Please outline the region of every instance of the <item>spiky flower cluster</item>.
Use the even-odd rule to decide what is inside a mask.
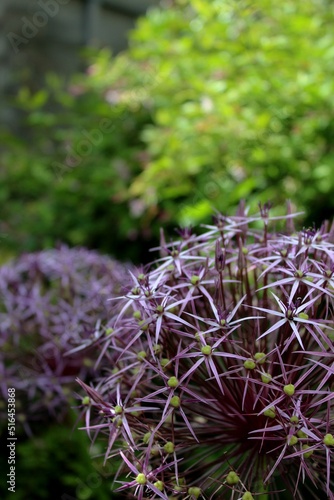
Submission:
[[[119,284],[126,274],[125,267],[109,258],[84,249],[62,248],[24,255],[0,268],[0,389],[3,394],[3,401],[7,401],[7,387],[15,387],[16,393],[18,418],[24,422],[31,419],[37,420],[50,413],[55,417],[60,417],[68,408],[67,401],[73,390],[73,381],[76,375],[85,378],[92,369],[99,353],[92,345],[105,331],[105,326],[110,315],[110,308],[106,299],[120,292]],[[91,347],[89,351],[82,350],[87,342]]]
[[[248,216],[242,205],[235,217],[220,217],[199,236],[186,229],[177,241],[160,244],[161,257],[148,268],[131,274],[133,283],[120,300],[121,310],[112,320],[113,333],[102,342],[105,364],[110,366],[92,388],[80,382],[87,393],[82,403],[87,406],[86,427],[93,440],[98,436],[106,440],[105,460],[121,457],[122,465],[116,480],[122,483],[118,489],[126,498],[199,499],[307,498],[333,498],[333,461],[334,439],[333,417],[334,325],[333,321],[334,273],[334,230],[325,222],[320,229],[294,230],[292,213],[284,217],[270,217],[268,206],[261,207],[258,216]],[[284,221],[284,227],[280,232],[270,228]],[[120,475],[128,471],[127,481]]]

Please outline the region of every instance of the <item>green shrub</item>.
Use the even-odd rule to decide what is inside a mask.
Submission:
[[[147,123],[147,112],[121,104],[114,109],[104,99],[104,94],[88,90],[80,98],[75,87],[68,89],[55,76],[48,76],[45,89],[33,94],[23,88],[18,97],[17,106],[26,113],[22,122],[21,139],[8,133],[2,133],[1,140],[6,146],[1,155],[0,186],[0,199],[3,207],[0,225],[1,245],[3,250],[15,254],[21,251],[31,251],[54,247],[56,243],[62,242],[72,246],[80,245],[110,253],[122,259],[144,260],[139,250],[144,246],[152,246],[150,227],[144,216],[141,220],[138,225],[134,207],[130,206],[124,195],[133,177],[140,173],[140,157],[138,153],[143,147],[138,134],[142,122]]]
[[[17,228],[18,236],[7,240],[12,246],[26,244],[31,251],[39,245],[51,245],[57,239],[113,252],[117,257],[126,254],[138,261],[138,243],[157,235],[159,226],[170,227],[208,220],[213,207],[226,213],[243,197],[251,207],[261,201],[271,200],[278,209],[288,197],[309,215],[306,223],[319,222],[334,213],[333,142],[334,80],[333,76],[334,17],[328,0],[283,1],[278,3],[262,0],[252,3],[245,0],[237,1],[175,0],[165,8],[152,9],[139,22],[131,37],[129,50],[113,59],[105,49],[95,58],[86,75],[79,75],[67,93],[54,78],[49,78],[45,89],[33,95],[22,90],[19,100],[21,108],[29,111],[28,123],[31,147],[15,145],[5,159],[0,192],[6,223]],[[83,139],[99,130],[104,119],[109,119],[110,131],[87,153],[73,160],[66,155],[82,150]],[[24,200],[26,209],[21,214],[11,200],[16,193]],[[46,113],[44,106],[51,101],[57,114]]]
[[[326,217],[333,211],[334,178],[331,174],[334,165],[333,134],[334,85],[332,60],[334,40],[334,18],[327,1],[308,0],[301,3],[287,0],[277,3],[266,0],[256,2],[234,1],[178,0],[174,9],[154,10],[141,20],[132,37],[129,58],[140,64],[148,60],[154,67],[159,84],[150,93],[153,124],[145,127],[142,137],[146,143],[150,159],[142,173],[134,181],[130,189],[130,195],[153,201],[154,195],[167,211],[171,203],[170,216],[187,223],[201,220],[211,212],[210,204],[222,211],[237,204],[240,198],[247,198],[252,203],[269,200],[281,205],[288,196],[308,212],[312,204],[312,218],[327,205]]]
[[[84,432],[74,428],[75,424],[75,415],[71,413],[63,424],[52,423],[40,425],[36,435],[28,437],[18,433],[17,438],[15,472],[16,477],[15,498],[19,500],[25,500],[29,498],[36,500],[52,499],[59,500],[108,500],[112,498],[117,498],[116,494],[111,497],[111,487],[114,475],[117,469],[117,465],[104,467],[102,459],[93,459],[89,453],[90,443],[89,439]],[[9,469],[8,460],[8,448],[4,445],[0,454],[0,464],[5,478]],[[11,498],[12,493],[7,491],[8,485],[5,480],[0,483],[1,498],[6,499]],[[95,445],[94,454],[101,452],[99,446]]]

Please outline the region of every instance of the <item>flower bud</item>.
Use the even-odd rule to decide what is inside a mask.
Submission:
[[[288,439],[288,444],[291,446],[295,446],[293,445],[297,444],[298,440],[298,437],[294,435],[293,435]]]
[[[323,443],[327,446],[334,446],[334,438],[332,434],[326,434],[323,440]]]
[[[264,411],[264,415],[268,417],[273,419],[274,418],[276,417],[275,408],[273,407],[270,408]]]
[[[154,485],[159,491],[163,491],[164,487],[164,483],[163,482],[159,480],[160,481],[156,481],[154,484]]]
[[[201,489],[198,487],[190,487],[188,490],[188,494],[196,499],[200,496],[201,492]]]
[[[179,383],[178,379],[174,376],[173,376],[169,378],[167,382],[168,386],[172,388],[176,388],[179,384]]]
[[[285,385],[283,389],[284,393],[289,396],[293,396],[295,392],[295,388],[293,384],[287,384],[289,385]]]
[[[200,280],[200,277],[197,275],[193,275],[190,280],[192,285],[196,286],[196,284],[197,286]]]
[[[309,450],[311,451],[305,451],[303,454],[304,458],[308,458],[313,454],[313,450]],[[306,444],[305,443],[302,447],[303,450],[308,450],[310,447]]]
[[[144,485],[148,482],[147,481],[145,474],[141,473],[139,473],[136,478],[136,482],[140,485]]]
[[[202,354],[208,356],[211,354],[212,350],[211,346],[207,345],[206,345],[201,348],[201,350]]]
[[[266,356],[265,353],[261,352],[257,352],[256,354],[255,352],[254,358],[257,362],[259,364],[264,364],[266,360],[265,359]]]
[[[263,383],[267,383],[271,382],[272,378],[271,374],[267,373],[261,373],[261,379]]]
[[[234,485],[238,483],[239,481],[239,477],[234,471],[230,471],[227,476],[226,479],[226,483],[230,485]]]
[[[244,366],[245,368],[250,370],[254,369],[256,365],[254,361],[251,359],[244,361]]]
[[[180,398],[177,396],[173,396],[170,401],[170,405],[174,407],[175,408],[181,407],[180,406]]]
[[[171,441],[167,442],[164,446],[164,451],[167,453],[173,453],[175,449],[174,445]]]
[[[254,500],[254,498],[250,492],[248,491],[247,491],[243,494],[242,499],[243,500]]]

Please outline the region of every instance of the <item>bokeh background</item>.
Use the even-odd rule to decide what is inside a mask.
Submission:
[[[277,3],[265,0],[1,0],[0,81],[0,262],[2,266],[24,254],[59,248],[63,243],[70,248],[84,247],[125,263],[144,264],[152,259],[149,249],[158,244],[160,227],[164,227],[166,238],[172,237],[176,227],[210,222],[215,211],[232,214],[242,198],[251,210],[256,210],[259,203],[272,202],[274,212],[283,213],[288,198],[296,210],[305,212],[299,224],[318,227],[324,219],[332,219],[334,212],[334,8],[332,0],[283,0]],[[74,430],[77,413],[69,410],[61,422],[49,418],[28,436],[23,430],[18,448],[19,468],[17,482],[23,493],[16,498],[96,499],[118,498],[110,489],[113,470],[103,476],[92,463],[85,433]],[[2,325],[8,322],[8,303],[3,290],[0,299]],[[10,356],[3,356],[1,363],[8,368]],[[4,487],[0,498],[8,498]],[[35,337],[31,353],[39,342]],[[11,349],[21,349],[19,341]]]

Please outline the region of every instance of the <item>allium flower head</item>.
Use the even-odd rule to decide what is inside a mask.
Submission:
[[[106,436],[106,461],[119,456],[123,463],[115,482],[125,479],[120,474],[128,471],[128,480],[122,480],[119,491],[128,492],[128,498],[222,499],[289,498],[333,498],[333,464],[334,436],[333,416],[334,328],[333,316],[334,296],[334,255],[333,232],[327,222],[318,230],[295,231],[291,212],[286,217],[270,217],[270,205],[265,205],[258,215],[248,216],[243,205],[235,217],[216,216],[215,225],[207,226],[202,234],[180,233],[179,240],[166,244],[162,238],[161,256],[146,269],[131,274],[132,283],[125,294],[118,298],[120,311],[111,321],[113,332],[101,346],[109,365],[92,388],[82,383],[89,397],[86,418],[86,428],[93,439]]]
[[[70,386],[76,375],[84,378],[91,373],[99,352],[94,349],[94,344],[100,336],[104,336],[111,309],[107,299],[120,292],[120,284],[125,276],[125,267],[109,258],[84,249],[72,249],[62,247],[58,249],[26,254],[0,268],[0,387],[5,401],[7,394],[7,387],[14,387],[16,391],[18,417],[22,420],[39,419],[49,414],[58,417],[68,410],[67,402],[72,392]]]

